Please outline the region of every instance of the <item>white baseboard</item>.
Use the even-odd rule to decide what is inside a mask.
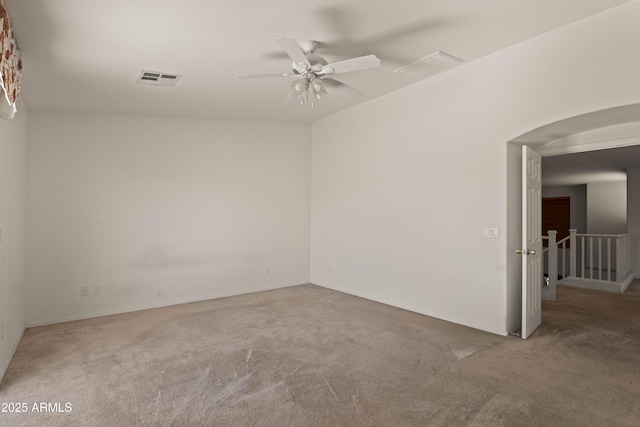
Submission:
[[[635,274],[632,270],[632,272],[628,273],[621,283],[621,292],[624,292],[635,279]]]
[[[629,272],[620,282],[613,282],[590,279],[571,277],[567,277],[558,282],[558,285],[562,285],[585,288],[587,289],[607,291],[611,292],[622,293],[626,290],[633,281],[635,277],[635,272]]]
[[[26,329],[26,325],[24,325],[21,332],[16,340],[13,344],[8,358],[5,360],[1,361],[0,370],[0,384],[1,384],[13,358]]]
[[[171,306],[233,296],[272,290],[308,284],[308,283],[303,283],[266,287],[249,288],[230,293],[222,292],[214,293],[200,297],[193,298],[166,300],[159,302],[147,304],[139,304],[117,309],[100,311],[95,313],[49,319],[43,321],[31,322],[27,323],[27,328],[67,322],[107,316],[151,309]]]
[[[320,282],[311,282],[311,284],[357,297],[365,299],[386,305],[437,319],[489,333],[496,335],[509,336],[509,331],[503,330],[498,331],[479,327],[480,326],[465,323],[448,318],[442,317],[438,314],[430,313],[411,305],[403,304],[391,303],[387,301],[362,292],[355,291],[348,289],[339,288]]]

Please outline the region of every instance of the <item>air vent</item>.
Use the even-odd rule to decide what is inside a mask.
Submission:
[[[425,77],[436,74],[445,70],[451,68],[464,62],[464,61],[460,59],[441,51],[437,51],[437,52],[403,67],[394,70],[394,72],[398,72],[412,76],[419,77]]]
[[[181,77],[181,75],[165,73],[153,71],[142,70],[137,81],[138,84],[157,86],[171,87],[175,86],[178,81]]]

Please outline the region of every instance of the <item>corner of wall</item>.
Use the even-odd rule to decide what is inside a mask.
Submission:
[[[27,119],[28,112],[22,101],[18,98],[18,111],[12,120],[0,120],[0,198],[3,202],[0,206],[0,381],[2,381],[26,328],[26,205]]]

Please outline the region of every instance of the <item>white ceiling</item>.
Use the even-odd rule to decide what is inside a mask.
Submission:
[[[550,187],[580,185],[589,183],[600,182],[622,181],[626,180],[626,170],[632,168],[640,168],[640,145],[625,147],[615,148],[549,157],[543,157],[542,162],[542,181],[544,186]]]
[[[290,121],[309,122],[416,82],[420,79],[392,71],[441,49],[468,62],[527,39],[621,4],[628,0],[377,0],[182,0],[5,0],[23,56],[23,98],[30,109]],[[365,92],[363,97],[355,99],[331,92],[314,107],[294,103],[284,104],[291,80],[287,78],[247,80],[236,80],[236,73],[288,73],[291,61],[283,55],[274,39],[281,36],[321,42],[317,53],[331,62],[374,53],[383,61],[380,68],[341,75],[341,80]],[[141,69],[184,75],[175,88],[135,85]]]

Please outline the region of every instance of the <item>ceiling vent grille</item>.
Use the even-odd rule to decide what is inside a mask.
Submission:
[[[419,77],[425,77],[433,75],[460,64],[465,61],[441,51],[438,51],[434,53],[403,67],[394,70],[394,72],[398,72],[412,76]]]
[[[154,71],[142,70],[138,78],[137,83],[138,84],[157,86],[171,87],[175,86],[178,81],[181,77],[181,75],[158,72]]]

